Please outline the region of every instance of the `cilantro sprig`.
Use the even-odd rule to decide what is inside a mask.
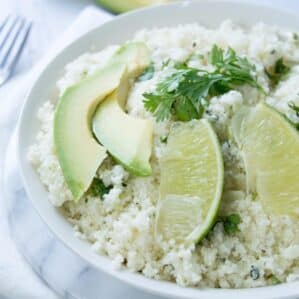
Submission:
[[[167,77],[162,81],[158,83],[154,92],[142,94],[145,98],[144,103],[146,110],[151,111],[159,122],[172,117],[178,120],[183,121],[188,121],[192,119],[197,119],[201,118],[208,104],[211,97],[223,94],[242,85],[247,84],[264,92],[262,88],[258,83],[253,73],[256,67],[248,61],[247,58],[238,56],[234,50],[229,48],[225,51],[215,44],[209,54],[209,60],[215,69],[211,72],[204,70],[189,67],[185,64],[176,65],[174,73]]]
[[[286,65],[282,57],[280,58],[279,58],[271,68],[267,69],[265,69],[265,73],[266,73],[270,81],[271,86],[272,88],[276,86],[290,71],[290,67]]]

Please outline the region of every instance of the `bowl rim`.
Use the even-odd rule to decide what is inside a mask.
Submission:
[[[267,286],[254,288],[232,289],[226,289],[182,287],[172,282],[156,280],[137,273],[132,273],[127,270],[120,270],[110,266],[107,268],[107,262],[111,264],[111,260],[106,257],[90,252],[88,256],[79,248],[75,246],[65,239],[63,235],[57,231],[54,225],[43,212],[35,202],[33,193],[26,175],[26,171],[24,167],[24,161],[22,145],[24,137],[21,134],[27,111],[28,104],[33,96],[35,87],[40,83],[40,78],[46,76],[47,70],[58,57],[67,52],[85,39],[87,35],[92,35],[102,28],[118,22],[120,20],[135,17],[136,15],[159,10],[164,7],[176,9],[181,9],[185,7],[207,3],[215,5],[237,5],[244,9],[248,7],[278,12],[298,18],[298,14],[286,9],[271,8],[270,4],[237,0],[209,0],[193,1],[187,0],[187,1],[168,3],[140,9],[120,15],[89,31],[74,40],[55,55],[43,68],[36,77],[27,94],[18,119],[17,126],[17,161],[19,166],[20,174],[26,193],[36,211],[43,221],[54,235],[68,248],[90,265],[101,271],[130,285],[156,295],[164,296],[173,298],[198,299],[208,296],[212,299],[251,298],[257,295],[264,299],[295,298],[299,295],[299,282],[288,282],[273,286]],[[92,257],[102,260],[101,264],[93,260]],[[90,244],[88,244],[91,251]]]

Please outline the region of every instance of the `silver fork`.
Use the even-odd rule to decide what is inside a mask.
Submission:
[[[7,16],[4,20],[0,25],[0,86],[6,82],[9,78],[20,56],[26,42],[28,36],[31,29],[31,22],[27,21],[22,17],[18,16]]]

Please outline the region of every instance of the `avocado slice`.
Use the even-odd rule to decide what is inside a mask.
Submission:
[[[109,65],[99,71],[94,75],[67,89],[60,99],[56,108],[54,118],[54,138],[55,148],[65,180],[75,199],[79,199],[89,187],[98,168],[106,157],[106,150],[100,145],[96,141],[92,135],[90,127],[91,118],[99,102],[102,100],[118,86],[122,75],[125,70],[125,65],[120,63]]]
[[[122,164],[130,172],[139,176],[149,176],[152,172],[151,166],[149,162],[152,150],[153,124],[151,120],[147,119],[136,118],[129,115],[123,110],[125,106],[131,81],[139,75],[150,64],[149,55],[147,49],[143,44],[138,43],[131,53],[132,57],[138,57],[138,59],[128,59],[132,62],[127,65],[127,69],[123,74],[118,88],[99,105],[93,118],[92,129],[95,136],[98,140],[118,162]],[[124,55],[124,50],[122,47],[116,54],[116,60],[122,60]]]
[[[132,117],[126,113],[122,108],[124,96],[122,91],[115,91],[104,100],[99,106],[93,119],[92,129],[95,135],[99,141],[117,161],[124,165],[127,170],[132,173],[139,176],[148,176],[152,174],[151,166],[149,162],[152,150],[153,124],[151,120]]]
[[[93,179],[98,168],[107,156],[105,148],[98,143],[92,134],[91,125],[92,118],[99,103],[115,90],[117,89],[125,73],[128,78],[138,73],[136,70],[142,69],[149,64],[149,57],[146,46],[142,43],[129,43],[120,48],[111,59],[106,66],[77,84],[67,89],[61,97],[56,107],[54,118],[54,141],[56,153],[66,182],[75,199],[80,199],[89,187]],[[124,95],[127,88],[125,84],[121,84]]]
[[[111,11],[117,13],[122,13],[131,10],[147,6],[164,3],[169,2],[169,0],[97,0],[98,3],[106,8]]]
[[[124,80],[121,82],[124,83],[128,79],[133,79],[140,75],[144,70],[150,63],[150,59],[149,50],[143,42],[131,42],[124,45],[117,50],[113,56],[111,60],[115,63],[126,63],[127,72],[127,76],[122,76]]]

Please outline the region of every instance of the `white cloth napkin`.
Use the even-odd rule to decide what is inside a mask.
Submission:
[[[113,17],[108,13],[103,11],[95,7],[87,7],[77,18],[65,33],[61,35],[47,54],[29,73],[15,78],[0,91],[1,106],[0,113],[0,168],[2,172],[4,149],[11,131],[15,125],[19,109],[31,84],[43,68],[57,53],[61,49],[71,42],[76,38],[84,33],[106,21]],[[0,298],[19,299],[56,299],[57,297],[52,291],[47,288],[26,263],[17,250],[9,235],[8,225],[5,216],[3,200],[0,200]]]

